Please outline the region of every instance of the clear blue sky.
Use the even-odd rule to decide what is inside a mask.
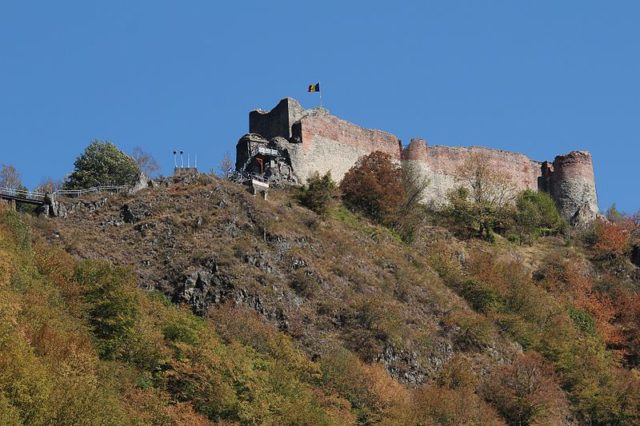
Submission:
[[[541,161],[577,148],[591,151],[594,157],[600,208],[613,204],[628,212],[640,209],[640,24],[640,1],[415,1],[411,2],[341,1],[119,1],[45,1],[1,0],[0,9],[0,163],[15,164],[30,188],[49,176],[60,178],[72,170],[74,160],[93,138],[111,140],[128,153],[137,145],[155,155],[168,175],[174,166],[171,152],[175,147],[198,155],[201,170],[216,167],[226,151],[233,155],[237,139],[247,131],[249,110],[258,107],[269,109],[285,96],[295,97],[308,107],[317,106],[318,96],[306,93],[307,84],[320,80],[326,107],[335,114],[360,125],[390,131],[406,142],[417,135],[439,145],[480,145],[521,152]]]

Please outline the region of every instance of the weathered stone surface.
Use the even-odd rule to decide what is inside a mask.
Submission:
[[[550,177],[551,184],[549,189],[551,195],[556,202],[562,215],[566,218],[573,218],[577,213],[585,220],[589,222],[595,219],[598,209],[594,175],[591,155],[584,151],[574,151],[566,155],[557,156],[553,163],[553,170]]]
[[[128,204],[126,204],[122,206],[120,210],[120,214],[125,223],[133,223],[137,221],[138,219],[137,217],[130,208]]]
[[[631,256],[632,261],[636,266],[640,267],[640,245],[638,246],[634,246],[632,252],[632,258]]]
[[[291,129],[293,124],[300,119],[305,112],[304,108],[294,99],[290,98],[280,100],[279,104],[270,111],[256,110],[251,112],[249,118],[249,131],[260,135],[267,139],[271,139],[277,136],[280,136],[288,139],[291,138]]]
[[[521,191],[526,189],[537,190],[540,171],[540,163],[529,159],[524,155],[516,153],[479,147],[462,147],[428,146],[423,139],[413,139],[409,145],[402,153],[402,159],[404,163],[410,163],[428,179],[430,184],[425,190],[424,201],[440,205],[446,203],[448,192],[462,184],[458,178],[460,168],[474,156],[478,156],[489,163],[491,168],[499,171],[509,177],[514,191]]]
[[[383,151],[399,161],[401,152],[401,141],[393,135],[384,131],[366,129],[331,115],[325,110],[317,110],[306,115],[293,125],[293,139],[302,143],[295,144],[289,149],[289,153],[294,172],[302,183],[317,172],[322,175],[330,171],[334,180],[341,181],[344,175],[357,161],[361,157],[375,151]]]

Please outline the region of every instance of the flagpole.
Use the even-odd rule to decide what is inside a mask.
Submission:
[[[322,97],[322,86],[319,80],[318,84],[320,91],[319,89],[320,103],[320,108],[323,108]]]

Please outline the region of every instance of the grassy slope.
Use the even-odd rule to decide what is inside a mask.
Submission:
[[[257,200],[236,185],[213,179],[189,186],[176,185],[146,191],[133,198],[118,197],[79,204],[67,220],[35,220],[35,249],[15,242],[29,239],[14,232],[22,221],[5,214],[2,252],[2,271],[3,311],[13,344],[1,347],[0,362],[14,359],[6,348],[23,348],[25,362],[38,364],[43,377],[24,379],[24,384],[57,382],[55,364],[69,363],[68,371],[87,373],[76,381],[99,393],[83,390],[54,397],[53,389],[23,406],[49,407],[45,411],[57,414],[63,401],[83,395],[96,416],[133,417],[144,423],[165,424],[204,421],[296,423],[485,424],[500,423],[495,410],[510,423],[555,423],[572,421],[610,424],[635,422],[639,403],[627,394],[637,383],[619,365],[615,352],[605,350],[606,326],[612,318],[598,318],[589,310],[595,306],[577,298],[591,267],[581,250],[565,246],[562,240],[546,239],[532,247],[457,241],[442,229],[425,227],[411,247],[401,242],[386,229],[372,225],[339,207],[326,220],[297,205],[287,193],[272,193],[270,201]],[[103,280],[127,284],[115,293],[134,318],[116,320],[126,331],[114,333],[94,305],[104,298]],[[50,348],[71,346],[55,337],[61,331],[78,340],[92,368],[82,369],[68,353],[42,351],[33,335],[44,334]],[[0,376],[0,404],[8,405],[7,414],[25,418],[9,376]],[[210,318],[204,321],[166,303],[161,296],[134,288],[135,280],[141,288],[154,288],[174,299],[189,303]],[[204,304],[185,291],[185,283],[199,275],[206,278]],[[119,223],[119,208],[126,203],[140,219],[135,225]],[[82,259],[107,259],[115,265],[129,267],[132,273],[93,262],[77,264],[66,252]],[[108,415],[97,409],[106,405],[117,408]],[[99,333],[106,323],[109,333]],[[533,383],[519,383],[527,376]],[[569,271],[567,265],[583,265]]]

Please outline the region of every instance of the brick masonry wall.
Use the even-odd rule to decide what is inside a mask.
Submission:
[[[588,214],[594,218],[598,211],[595,181],[591,155],[587,152],[583,151],[574,151],[566,155],[557,156],[553,163],[553,169],[550,179],[550,193],[558,205],[561,213],[565,218],[571,218],[580,208],[586,208]]]
[[[598,210],[591,156],[585,152],[575,151],[563,156],[558,156],[553,163],[533,161],[522,154],[480,147],[459,147],[429,146],[421,139],[412,140],[409,146],[403,150],[399,138],[385,131],[365,129],[334,116],[322,109],[304,110],[297,101],[286,97],[271,111],[251,111],[250,116],[250,131],[269,139],[280,136],[286,139],[278,142],[280,148],[287,151],[297,181],[303,183],[316,172],[323,174],[331,170],[333,179],[340,183],[345,173],[363,156],[378,150],[387,153],[398,161],[415,166],[430,182],[423,201],[438,204],[446,203],[447,192],[462,184],[457,177],[460,168],[471,157],[478,154],[493,168],[509,177],[515,191],[541,189],[548,191],[557,202],[564,217],[568,219],[585,206],[595,214]]]
[[[350,168],[356,163],[359,158],[375,151],[381,151],[387,153],[399,162],[401,154],[401,144],[399,139],[392,134],[382,131],[365,129],[320,110],[315,113],[309,114],[301,118],[298,125],[294,126],[293,137],[302,143],[292,143],[289,152],[292,164],[299,181],[304,182],[316,172],[323,174],[331,170],[333,179],[339,182]]]

